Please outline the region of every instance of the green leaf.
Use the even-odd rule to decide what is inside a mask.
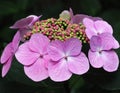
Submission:
[[[56,1],[58,2],[55,2],[54,6],[51,6],[50,3],[47,7],[43,7],[42,15],[45,15],[41,17],[43,17],[43,20],[45,18],[54,17],[58,18],[60,13],[64,10],[61,10],[61,9],[63,5],[61,1]],[[49,14],[49,15],[48,16],[48,14]]]
[[[120,11],[116,9],[112,9],[110,10],[104,11],[100,16],[108,22],[114,26],[117,22],[120,22]]]
[[[115,37],[118,41],[120,44],[120,21],[118,22],[114,25],[114,33],[113,33]]]
[[[0,76],[0,93],[32,93],[37,91],[37,88],[25,85],[20,83],[8,81],[6,79],[2,79]]]
[[[13,2],[9,1],[4,1],[0,2],[0,15],[6,15],[16,13],[18,11],[17,8],[17,7]]]
[[[117,72],[112,74],[105,77],[104,78],[104,83],[99,83],[100,87],[101,87],[108,90],[119,90],[120,88],[120,70]]]
[[[1,40],[2,38],[2,42],[10,42],[12,39],[15,32],[11,30],[7,27],[5,27],[5,28],[1,30],[0,35]]]
[[[109,91],[115,90],[119,90],[120,88],[120,70],[119,70],[115,72],[110,72],[112,73],[107,72],[102,69],[95,69],[89,73],[86,77],[86,81],[90,84],[92,84],[94,86],[98,86],[102,88],[102,89],[111,90]]]
[[[79,93],[79,89],[84,85],[84,81],[82,77],[81,76],[73,75],[71,79],[69,81],[69,86],[71,90],[71,93]]]
[[[5,93],[5,87],[6,81],[3,81],[1,77],[0,79],[0,91],[1,93]]]
[[[80,5],[82,9],[82,11],[88,14],[92,15],[96,15],[101,9],[101,5],[99,1],[100,0],[81,0]]]
[[[120,45],[120,20],[119,22],[115,24],[114,29],[114,33],[113,33],[116,39],[119,43]],[[117,53],[119,57],[119,61],[120,59],[120,48],[116,50]]]
[[[28,0],[17,0],[17,4],[19,8],[20,9],[25,10],[26,9],[28,4],[30,1],[30,0],[29,1],[28,3]]]

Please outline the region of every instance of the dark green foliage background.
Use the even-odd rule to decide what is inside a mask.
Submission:
[[[0,55],[3,50],[6,44],[10,42],[12,38],[16,31],[9,29],[10,26],[14,24],[14,22],[22,18],[32,14],[37,15],[41,15],[42,13],[42,19],[53,17],[58,17],[60,12],[66,9],[67,11],[71,6],[72,10],[73,8],[74,14],[79,13],[85,14],[93,16],[97,16],[101,17],[105,20],[111,24],[114,30],[114,35],[116,39],[120,42],[120,0],[0,0]],[[22,65],[18,63],[14,60],[14,61],[11,68],[9,72],[5,78],[0,77],[0,93],[120,93],[120,67],[117,72],[112,73],[108,73],[104,71],[101,69],[95,69],[91,68],[87,74],[81,76],[73,75],[71,79],[65,82],[57,83],[54,82],[49,79],[48,79],[44,81],[35,83],[25,76]],[[120,59],[120,49],[119,49],[115,51],[118,53]],[[1,74],[1,69],[2,65],[0,65],[0,72]]]

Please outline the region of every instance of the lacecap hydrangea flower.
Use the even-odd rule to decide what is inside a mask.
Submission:
[[[84,74],[88,72],[90,68],[90,64],[93,68],[102,68],[102,66],[104,70],[108,72],[113,72],[117,70],[119,65],[119,61],[118,56],[114,50],[114,49],[118,49],[120,46],[118,42],[114,37],[113,34],[113,30],[110,24],[105,21],[101,18],[97,17],[93,17],[86,15],[82,14],[78,14],[74,15],[72,9],[68,10],[64,10],[59,16],[59,18],[49,18],[45,20],[40,20],[41,16],[31,15],[25,18],[18,20],[14,25],[9,28],[13,29],[17,29],[17,31],[11,43],[8,44],[5,48],[1,56],[1,64],[3,64],[2,74],[3,78],[7,73],[9,71],[13,56],[15,55],[15,56],[19,63],[21,63],[23,66],[25,74],[32,80],[36,82],[38,82],[44,80],[48,78],[56,82],[61,82],[70,79],[73,74],[80,75]],[[82,45],[86,44],[91,48],[87,50],[87,55],[84,49],[82,49]]]
[[[113,49],[118,49],[120,47],[118,41],[114,38],[112,34],[113,34],[113,30],[111,26],[112,25],[110,25],[106,22],[103,20],[98,20],[94,21],[94,20],[88,18],[84,18],[83,21],[83,23],[86,27],[85,31],[87,35],[87,36],[90,40],[90,49],[88,53],[88,57],[91,65],[96,68],[100,68],[103,67],[103,69],[107,70],[105,71],[111,72],[116,71],[118,67],[119,61],[117,54],[115,53]]]

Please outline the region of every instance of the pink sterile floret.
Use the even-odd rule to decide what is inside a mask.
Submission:
[[[50,77],[53,81],[57,81],[58,82],[67,80],[71,77],[73,73],[76,74],[80,75],[86,73],[88,71],[89,67],[88,59],[87,58],[83,52],[81,52],[81,48],[82,46],[80,40],[73,38],[69,39],[65,41],[61,41],[57,40],[51,42],[49,47],[48,48],[48,52],[49,56],[51,59],[49,63],[48,64],[48,72]]]
[[[109,72],[112,72],[117,70],[118,69],[119,61],[117,54],[115,53],[113,49],[115,49],[119,48],[119,44],[118,41],[115,40],[113,36],[109,33],[101,33],[103,34],[99,34],[98,36],[93,36],[90,41],[90,49],[88,53],[89,61],[90,59],[90,64],[95,68],[99,68],[103,67],[103,69]]]
[[[46,66],[49,60],[49,58],[47,52],[47,48],[49,44],[50,41],[49,40],[47,37],[39,33],[35,34],[33,34],[28,42],[26,42],[20,46],[18,50],[15,55],[17,59],[20,63],[24,65],[24,69],[25,73],[28,77],[34,81],[41,81],[47,78],[48,78],[48,73],[47,68]]]
[[[2,77],[4,77],[7,73],[9,70],[10,69],[12,60],[15,53],[18,47],[20,40],[20,34],[21,33],[17,32],[14,37],[12,41],[12,42],[9,43],[5,48],[2,54],[1,58],[0,62],[1,60],[1,64],[3,64],[2,71]]]

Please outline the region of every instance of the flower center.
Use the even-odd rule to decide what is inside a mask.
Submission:
[[[43,55],[40,55],[41,60],[43,57]]]
[[[59,19],[51,18],[49,19],[40,21],[37,21],[33,26],[33,27],[32,31],[27,33],[24,37],[26,40],[30,38],[32,34],[37,33],[41,33],[45,35],[51,40],[57,40],[55,39],[59,40],[64,41],[70,38],[77,38],[83,42],[84,43],[88,42],[89,40],[86,35],[85,32],[85,28],[82,24],[78,25],[80,24],[73,24],[69,22],[71,21],[60,18]]]
[[[99,54],[103,53],[101,52],[103,51],[99,51]]]
[[[68,59],[66,55],[64,58],[67,62]]]

